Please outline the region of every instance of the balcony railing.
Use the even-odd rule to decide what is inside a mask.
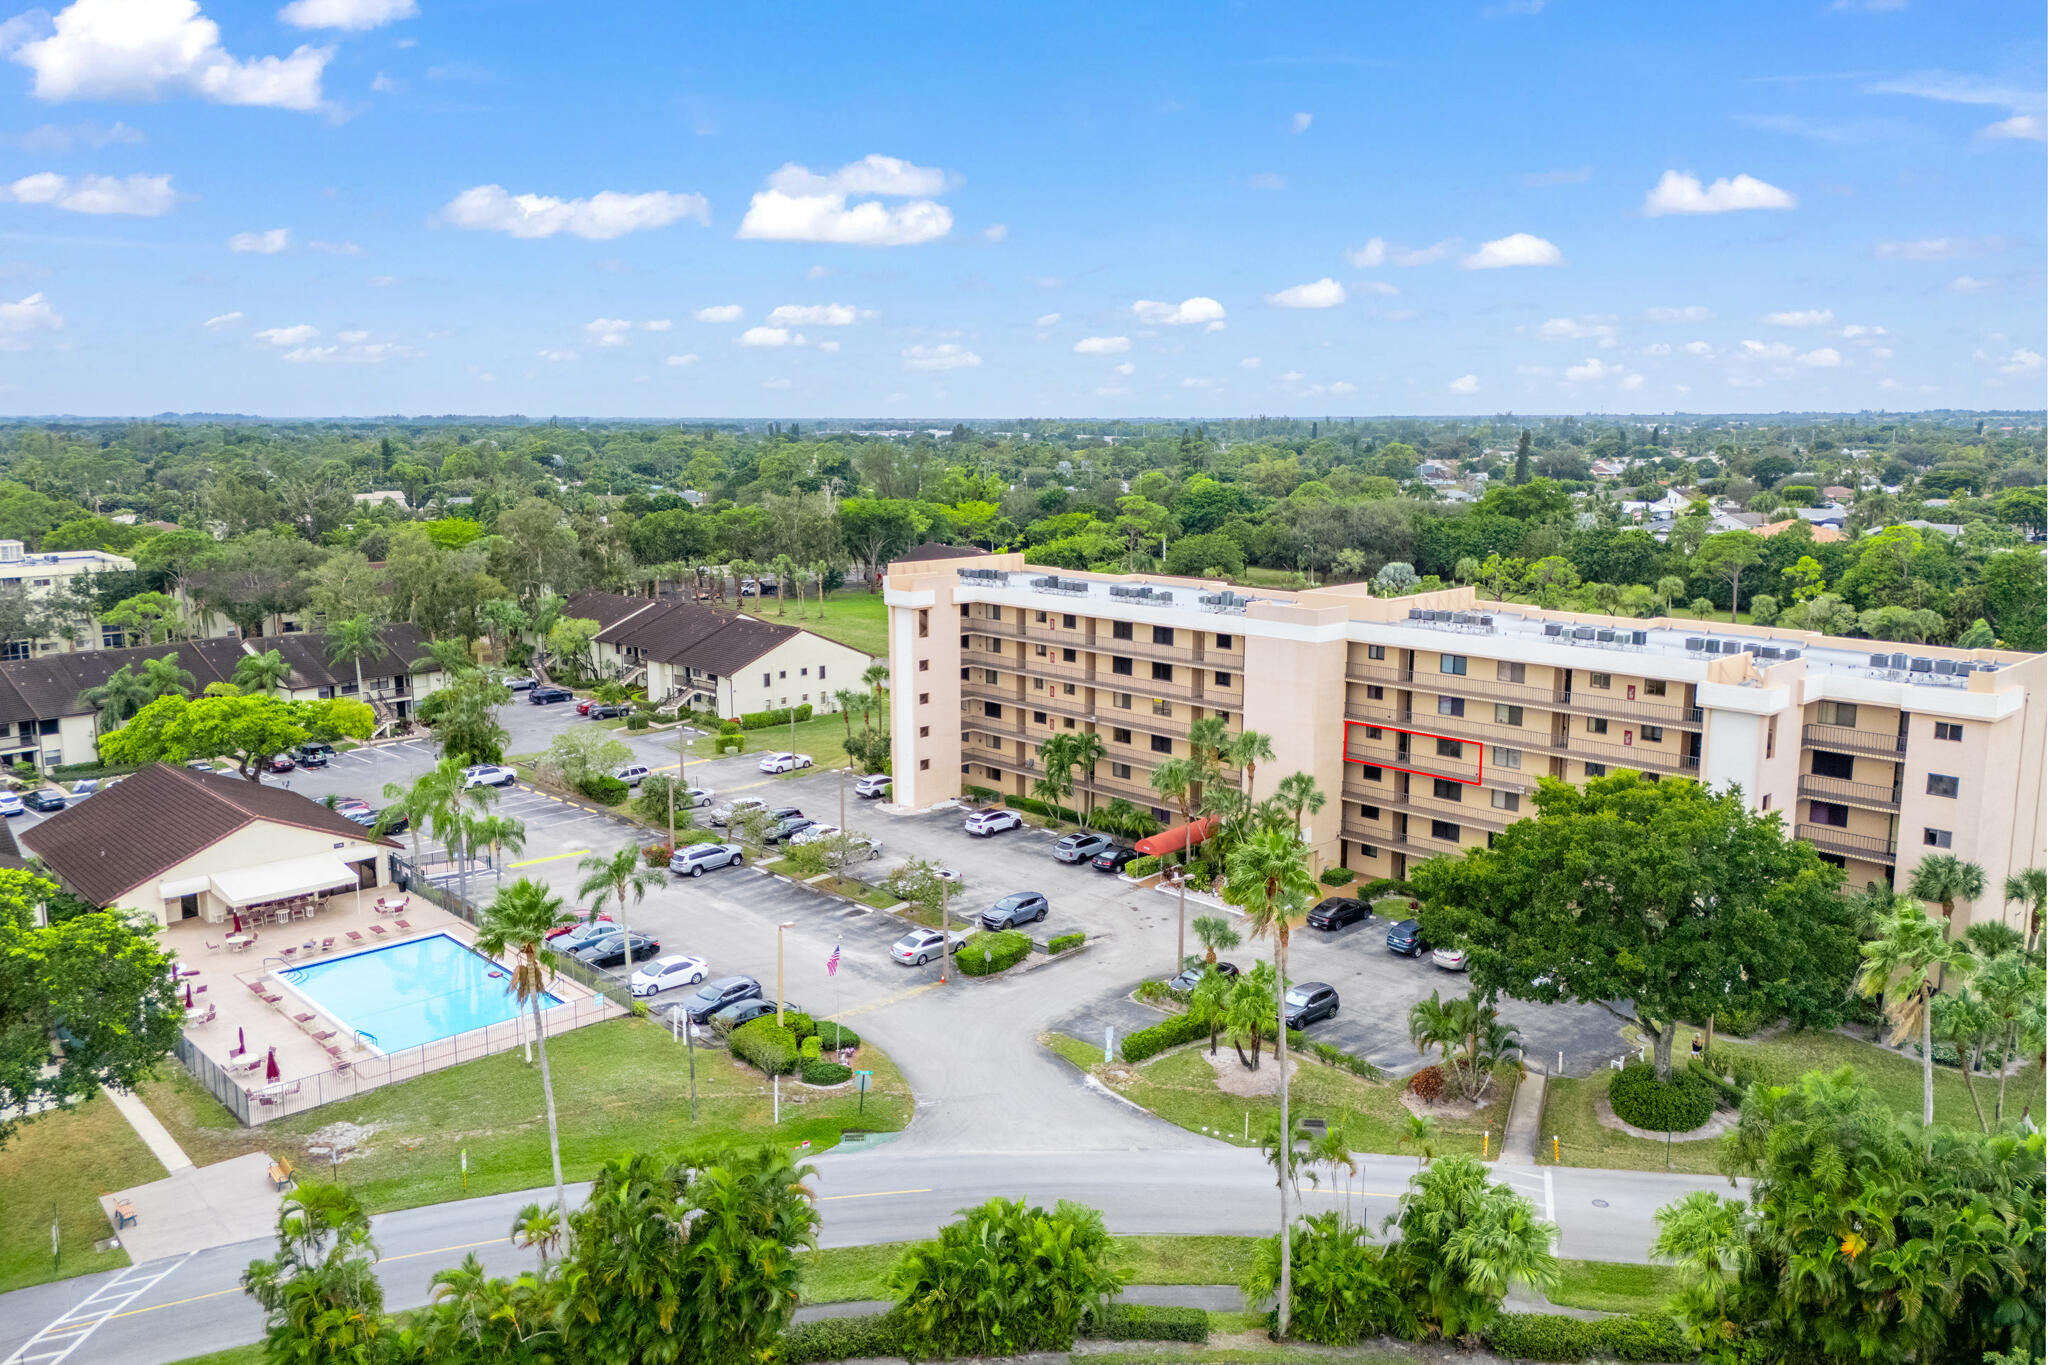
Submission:
[[[1825,851],[1865,861],[1896,863],[1896,841],[1885,837],[1859,834],[1834,826],[1801,823],[1796,826],[1796,836]]]
[[[1611,766],[1691,775],[1699,772],[1700,762],[1698,757],[1648,745],[1615,745],[1584,739],[1577,731],[1551,741],[1552,752],[1589,759]]]
[[[1801,774],[1798,788],[1800,796],[1897,812],[1900,807],[1901,794],[1897,788],[1873,784],[1868,784],[1810,774]]]
[[[1906,740],[1899,735],[1832,725],[1806,724],[1802,730],[1803,745],[1883,757],[1892,757],[1906,752]]]
[[[1349,682],[1463,696],[1548,710],[1562,710],[1684,728],[1701,728],[1704,714],[1700,708],[1667,703],[1628,700],[1598,689],[1580,689],[1568,693],[1558,688],[1508,683],[1489,678],[1374,665],[1351,664],[1346,674]]]

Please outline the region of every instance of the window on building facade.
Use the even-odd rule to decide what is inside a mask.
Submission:
[[[918,613],[918,634],[920,638],[929,638],[929,609],[920,609]]]
[[[921,759],[919,762],[919,771],[928,771],[930,768],[930,759]]]
[[[1063,683],[1061,686],[1061,693],[1066,696],[1076,696],[1078,691],[1076,684],[1070,683]]]
[[[1116,726],[1112,731],[1112,740],[1117,743],[1127,745],[1132,742],[1130,729]]]
[[[1642,730],[1642,737],[1645,743],[1657,744],[1664,740],[1664,732],[1662,727],[1645,725]]]
[[[1111,776],[1121,780],[1132,780],[1132,766],[1124,763],[1111,763]]]
[[[1169,736],[1150,736],[1150,747],[1153,752],[1167,754],[1172,753],[1172,741]]]
[[[1171,646],[1175,643],[1175,631],[1173,627],[1153,626],[1152,631],[1152,642],[1155,644]]]
[[[1496,809],[1511,812],[1519,811],[1520,796],[1518,793],[1496,790],[1491,790],[1490,795],[1491,805]]]
[[[1078,654],[1076,650],[1071,648],[1063,648],[1061,654],[1061,661],[1065,663],[1074,663],[1078,662]]]
[[[1362,818],[1368,821],[1376,821],[1380,819],[1382,812],[1378,805],[1361,804],[1360,811]]]
[[[1386,658],[1386,651],[1384,646],[1378,645],[1367,645],[1367,655],[1369,660],[1382,661]]]
[[[1440,656],[1440,672],[1449,675],[1466,675],[1468,670],[1468,659],[1464,656],[1446,654]]]
[[[1817,707],[1817,721],[1821,724],[1852,728],[1857,724],[1858,708],[1856,704],[1830,701],[1822,701]]]
[[[1936,721],[1934,728],[1934,736],[1937,740],[1948,741],[1960,741],[1963,736],[1963,726],[1957,723]]]
[[[1959,780],[1956,776],[1929,773],[1927,781],[1927,795],[1949,798],[1958,797]]]
[[[772,685],[772,678],[770,672],[764,671],[762,678],[762,686],[767,687]]]
[[[1589,687],[1601,690],[1610,690],[1612,686],[1612,674],[1601,672],[1590,672],[1587,679]]]
[[[1129,693],[1114,693],[1112,697],[1112,704],[1118,709],[1133,709],[1133,696]]]
[[[1234,676],[1230,673],[1217,670],[1214,674],[1214,682],[1216,686],[1228,688],[1234,686]]]
[[[1171,682],[1173,678],[1173,665],[1156,661],[1151,664],[1151,676],[1153,680]]]
[[[1523,710],[1520,706],[1496,703],[1495,708],[1495,723],[1508,726],[1520,727],[1524,724]]]
[[[1923,841],[1925,845],[1946,849],[1952,847],[1952,832],[1947,830],[1941,830],[1930,828],[1923,828]]]
[[[1134,676],[1133,660],[1123,657],[1112,657],[1112,674],[1122,676]]]
[[[1501,662],[1497,664],[1497,676],[1500,681],[1510,683],[1519,684],[1526,681],[1526,665],[1521,663]]]
[[[1221,650],[1228,650],[1234,648],[1234,636],[1227,634],[1216,634],[1215,639],[1216,647]]]
[[[1439,715],[1454,717],[1463,717],[1465,713],[1465,699],[1457,697],[1440,696],[1437,701],[1437,711]]]
[[[1378,765],[1361,765],[1361,775],[1364,781],[1377,783],[1384,781],[1384,770]]]
[[[1498,767],[1518,770],[1521,766],[1522,754],[1520,750],[1501,746],[1494,746],[1492,750],[1492,761]]]
[[[1173,713],[1172,704],[1162,699],[1152,699],[1151,704],[1151,711],[1155,716],[1170,717]]]
[[[1589,762],[1584,765],[1585,775],[1588,779],[1607,775],[1607,765],[1603,763]]]
[[[1365,736],[1368,741],[1376,741],[1383,738],[1383,731],[1378,727],[1369,726],[1365,728]]]
[[[1586,723],[1586,729],[1587,733],[1598,735],[1607,735],[1609,728],[1608,721],[1604,718],[1587,718]]]
[[[1132,640],[1134,636],[1132,623],[1122,621],[1112,622],[1112,638],[1119,640]]]
[[[1380,850],[1375,846],[1367,844],[1360,844],[1359,847],[1361,859],[1372,860],[1377,859],[1380,855]]]
[[[1464,745],[1460,741],[1438,738],[1436,742],[1436,752],[1440,757],[1462,758]]]
[[[1461,833],[1461,827],[1454,823],[1434,819],[1431,823],[1431,837],[1436,840],[1455,843],[1459,840]]]
[[[1045,658],[1049,656],[1049,647],[1041,643],[1034,645],[1034,656],[1041,658]]]
[[[1378,685],[1368,685],[1366,689],[1367,698],[1374,701],[1383,700],[1385,695],[1385,687]]]
[[[1048,723],[1048,717],[1047,713],[1041,710],[1032,712],[1033,722],[1037,724],[1044,724]]]
[[[1644,695],[1649,696],[1661,697],[1667,695],[1667,684],[1664,680],[1648,679],[1643,684]]]
[[[1063,614],[1062,621],[1062,628],[1072,630],[1077,628],[1077,617],[1073,614]]]
[[[1437,778],[1433,780],[1433,794],[1436,799],[1461,803],[1464,784],[1449,779]]]
[[[920,659],[918,662],[918,672],[928,672],[930,665],[930,659]]]

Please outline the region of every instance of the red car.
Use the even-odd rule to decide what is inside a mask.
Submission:
[[[268,771],[274,774],[282,774],[294,771],[296,766],[293,760],[288,756],[280,754],[273,757],[267,765]]]
[[[595,698],[586,698],[578,702],[576,710],[579,715],[588,715],[595,701]]]

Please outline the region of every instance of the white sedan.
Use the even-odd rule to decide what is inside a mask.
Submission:
[[[674,987],[702,983],[707,970],[707,964],[703,958],[677,954],[658,958],[635,971],[630,978],[630,992],[635,997],[650,996]]]
[[[714,790],[697,787],[686,787],[679,792],[679,796],[692,808],[701,808],[711,805],[715,795]]]
[[[792,836],[790,842],[794,844],[807,844],[822,841],[841,834],[842,830],[837,826],[826,824],[816,824]]]
[[[813,759],[808,755],[784,751],[765,755],[758,764],[759,771],[765,774],[779,774],[813,766]]]
[[[1463,948],[1455,947],[1435,948],[1431,955],[1432,964],[1441,969],[1456,972],[1461,972],[1467,969],[1467,954]]]
[[[516,783],[518,776],[517,770],[509,766],[485,764],[473,766],[464,770],[462,786],[465,790],[480,786],[504,787]]]

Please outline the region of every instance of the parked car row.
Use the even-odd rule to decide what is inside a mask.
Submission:
[[[1465,949],[1453,946],[1433,947],[1423,936],[1419,920],[1408,918],[1391,924],[1386,937],[1386,944],[1390,952],[1413,958],[1429,953],[1433,965],[1448,971],[1465,971],[1468,964]],[[1373,917],[1370,909],[1363,901],[1347,897],[1331,897],[1319,902],[1309,913],[1306,924],[1313,929],[1332,931],[1349,924],[1369,921]]]

